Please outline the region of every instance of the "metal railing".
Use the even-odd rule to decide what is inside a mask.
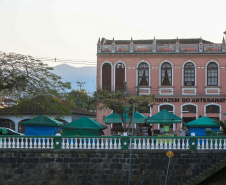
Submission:
[[[0,149],[56,149],[93,150],[110,150],[114,149],[119,150],[129,150],[131,145],[131,149],[138,150],[226,150],[226,136],[208,136],[203,137],[199,136],[184,137],[172,136],[159,136],[161,137],[154,136],[150,137],[146,136],[135,136],[131,138],[130,136],[111,136],[79,137],[50,136],[0,136]]]

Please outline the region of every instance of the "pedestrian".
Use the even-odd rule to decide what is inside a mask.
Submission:
[[[181,131],[181,135],[179,135],[185,137],[186,133],[185,134],[185,129],[183,128],[181,128],[180,133]]]

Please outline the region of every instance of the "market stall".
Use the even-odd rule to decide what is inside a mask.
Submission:
[[[176,131],[177,129],[177,123],[181,123],[181,118],[180,118],[174,114],[169,112],[165,109],[161,111],[151,117],[147,119],[147,123],[150,124],[163,124],[163,129],[158,132],[154,132],[154,136],[155,134],[158,135],[165,135],[165,134],[169,135],[172,134],[170,135],[174,135],[177,133],[171,133],[173,134],[169,133],[171,132],[169,128],[170,126],[170,124],[176,124]]]
[[[23,125],[25,125],[25,135],[40,136],[55,136],[56,132],[60,131],[60,127],[64,125],[63,123],[59,121],[49,117],[43,114],[41,115],[40,115],[31,119],[21,123]]]
[[[107,128],[106,126],[85,116],[81,118],[72,122],[67,124],[68,125],[63,126],[62,136],[97,136],[104,135],[103,130]]]
[[[138,112],[136,112],[135,111],[134,116],[132,123],[135,124],[134,133],[134,135],[144,135],[144,136],[148,135],[148,130],[150,127],[151,126],[146,124],[147,117]],[[112,124],[112,135],[114,135],[114,131],[117,130],[121,131],[117,133],[119,133],[123,132],[122,124],[122,120],[121,115],[120,115],[116,113],[112,113],[104,119],[104,123],[111,124]],[[130,122],[131,118],[127,113],[123,113],[123,116],[124,122],[128,124]]]
[[[204,116],[205,117],[202,117],[198,119],[192,121],[185,124],[186,128],[187,126],[189,130],[189,136],[191,136],[191,132],[192,133],[195,133],[193,134],[192,135],[199,136],[206,136],[206,134],[205,130],[208,128],[210,128],[212,130],[220,130],[220,126],[215,120]]]

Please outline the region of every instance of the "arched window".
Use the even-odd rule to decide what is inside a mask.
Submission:
[[[102,70],[102,89],[106,90],[111,91],[111,65],[109,63],[105,63],[104,65],[103,63]]]
[[[161,105],[160,107],[160,111],[164,110],[163,109],[167,110],[167,111],[172,113],[173,111],[173,106],[171,105]]]
[[[195,67],[193,63],[189,62],[187,62],[184,67],[184,86],[194,86],[195,84]]]
[[[166,62],[162,64],[161,69],[161,85],[164,85],[162,86],[166,85],[171,86],[172,84],[172,67],[170,63]]]
[[[138,82],[139,86],[148,86],[149,84],[149,67],[147,63],[143,62],[139,64],[138,69]]]
[[[0,121],[0,127],[4,127],[9,128],[13,130],[15,130],[15,124],[12,120],[8,119],[1,118]]]
[[[196,113],[196,106],[192,105],[186,105],[184,106],[183,107],[183,111],[182,109],[183,113]]]
[[[118,63],[116,64],[115,79],[115,90],[124,90],[125,88],[123,84],[123,83],[125,80],[125,65],[122,63]]]
[[[214,62],[210,62],[207,67],[207,86],[218,86],[218,67],[216,63]]]
[[[217,105],[209,105],[207,106],[206,107],[206,113],[219,113],[220,111],[220,107]]]

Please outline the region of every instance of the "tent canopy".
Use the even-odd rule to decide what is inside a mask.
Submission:
[[[152,124],[166,124],[181,123],[181,118],[180,118],[177,116],[171,113],[164,109],[163,110],[149,118],[148,117],[147,123]]]
[[[6,134],[8,134],[8,130],[5,128],[0,127],[0,133],[1,131],[3,135]]]
[[[95,130],[105,129],[108,127],[104,125],[85,116],[81,118],[72,122],[67,124],[68,125],[63,126],[63,129],[83,129],[88,130],[86,129],[92,130],[90,129]]]
[[[122,123],[121,115],[116,113],[113,113],[108,116],[106,118],[105,116],[104,123]],[[134,114],[133,123],[146,123],[147,117],[139,113],[140,112],[135,112]],[[127,113],[123,113],[124,121],[126,121],[126,123],[129,123],[130,118],[131,119]]]
[[[185,124],[186,127],[200,127],[198,128],[203,127],[207,128],[210,127],[219,127],[221,126],[217,123],[215,123],[215,120],[207,117],[205,116],[203,117],[202,117],[198,119],[192,121]]]
[[[60,130],[60,127],[46,126],[27,126],[26,124],[25,131],[25,135],[27,136],[31,135],[36,136],[55,136],[56,132]]]
[[[58,127],[56,126],[61,126],[65,125],[63,123],[59,121],[49,117],[43,114],[41,115],[40,115],[31,119],[21,123],[22,125],[31,126],[51,126]]]

